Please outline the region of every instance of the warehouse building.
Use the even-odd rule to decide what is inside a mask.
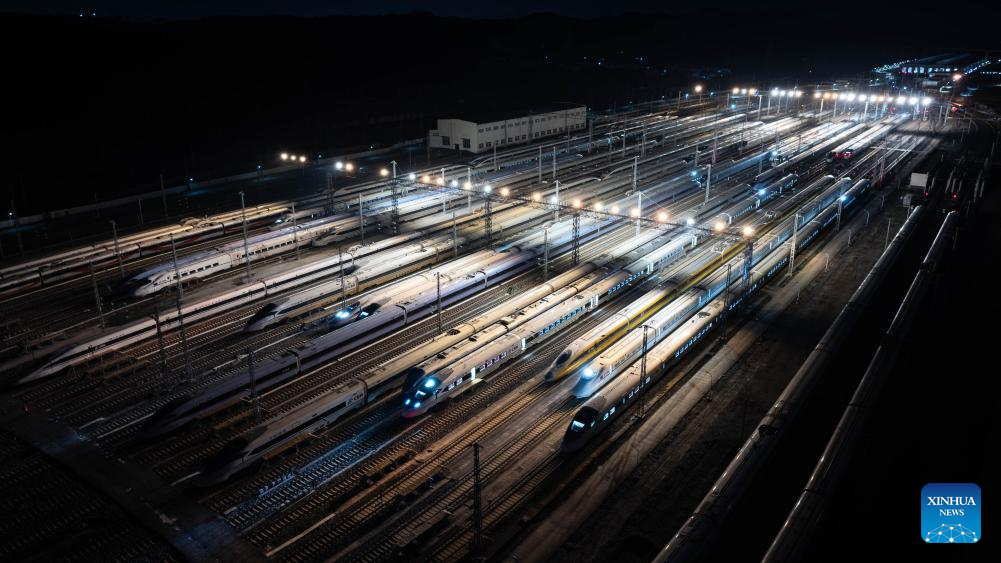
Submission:
[[[584,130],[587,125],[587,107],[582,105],[577,107],[547,108],[542,111],[518,112],[519,117],[509,117],[510,113],[506,115],[483,115],[460,118],[438,119],[437,128],[429,131],[429,143],[432,148],[446,148],[478,153],[491,150],[495,147],[503,147],[520,144],[552,136],[560,136]]]

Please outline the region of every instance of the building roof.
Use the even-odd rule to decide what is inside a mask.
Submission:
[[[479,124],[488,123],[510,119],[522,118],[531,115],[536,115],[583,107],[587,105],[583,103],[551,103],[537,106],[530,108],[520,108],[503,110],[499,109],[493,110],[489,109],[483,110],[460,110],[457,115],[452,115],[449,119],[459,119]]]

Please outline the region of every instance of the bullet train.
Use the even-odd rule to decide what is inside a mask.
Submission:
[[[0,269],[0,297],[14,295],[62,281],[76,278],[89,273],[91,266],[97,269],[116,264],[119,255],[124,262],[138,258],[160,254],[170,250],[170,235],[174,236],[175,245],[179,248],[237,232],[242,228],[242,216],[225,213],[202,219],[194,218],[185,220],[176,225],[119,237],[117,255],[114,241],[107,241],[12,265]],[[289,213],[285,204],[272,204],[247,209],[248,226],[255,227],[266,224],[276,216],[282,217]]]
[[[352,265],[344,269],[344,276],[332,276],[330,280],[267,303],[249,318],[244,330],[248,332],[255,332],[307,313],[325,310],[330,301],[343,296],[352,296],[336,314],[332,326],[336,327],[370,314],[379,307],[379,302],[368,299],[363,304],[354,295],[390,273],[404,275],[416,267],[436,262],[441,253],[451,247],[451,239],[443,241],[424,241],[396,249],[381,252],[377,257],[354,259],[350,253],[346,258]]]
[[[831,125],[831,131],[837,132],[832,136],[824,131],[803,141],[799,153],[792,157],[755,176],[753,183],[757,184],[778,178],[795,169],[805,163],[826,153],[827,149],[837,144],[844,139],[865,129],[865,124],[854,124],[848,122]],[[794,151],[790,150],[782,151],[787,154]],[[819,130],[827,126],[820,126]]]
[[[454,271],[448,265],[414,276],[423,281],[417,288],[391,298],[388,302],[380,301],[374,311],[364,316],[359,313],[354,321],[312,341],[288,350],[280,355],[267,358],[254,366],[257,391],[262,392],[309,371],[370,342],[383,335],[430,314],[437,299],[437,282],[441,279],[441,298],[444,305],[506,280],[530,265],[529,254],[519,250],[504,253],[485,251],[472,256],[463,267]],[[148,420],[139,436],[142,441],[158,436],[242,401],[249,388],[249,373],[244,370],[199,390],[197,394],[180,398],[163,407]],[[378,295],[381,300],[391,290],[388,286]]]
[[[183,305],[182,312],[185,322],[190,322],[216,315],[261,298],[278,293],[338,274],[340,270],[340,263],[337,255],[329,258],[294,267],[287,271]],[[69,367],[96,359],[103,355],[156,336],[156,320],[150,317],[142,320],[109,330],[60,351],[32,372],[18,380],[18,384],[30,382],[53,375]],[[160,327],[163,332],[179,326],[179,317],[175,309],[160,311]],[[380,244],[357,246],[352,254],[344,257],[347,264],[353,258],[366,256],[382,249]],[[350,271],[353,266],[345,266],[346,274]]]
[[[408,368],[436,355],[451,345],[462,341],[492,324],[594,272],[596,265],[585,263],[527,291],[439,336],[434,340],[376,367],[364,376],[350,381],[278,418],[243,433],[206,462],[195,483],[203,486],[218,483],[297,441],[302,434],[318,431],[400,386]]]
[[[244,264],[249,252],[251,262],[293,250],[296,244],[305,245],[314,238],[330,232],[358,233],[360,220],[353,215],[335,215],[287,227],[276,231],[249,237],[245,245],[243,240],[234,241],[209,250],[178,258],[176,265],[172,261],[168,261],[133,276],[124,282],[119,292],[134,297],[147,296],[176,285],[179,276],[182,282],[203,278]]]
[[[657,239],[649,245],[640,248],[644,255],[590,288],[575,295],[571,303],[550,309],[522,323],[517,315],[506,319],[475,337],[477,341],[490,343],[459,358],[466,346],[458,345],[452,354],[444,352],[409,371],[404,386],[404,417],[413,417],[422,414],[437,403],[466,391],[470,386],[463,386],[463,382],[475,382],[481,380],[505,362],[516,357],[533,345],[539,343],[583,317],[600,303],[620,294],[625,288],[644,280],[668,264],[684,255],[686,245],[693,241],[689,236],[663,244]],[[439,360],[454,359],[444,363]],[[543,308],[541,303],[535,307]]]
[[[314,407],[313,403],[321,404],[322,408],[299,408],[286,416],[269,423],[249,429],[230,441],[221,449],[208,459],[193,482],[197,487],[206,487],[224,482],[233,475],[254,465],[268,455],[299,440],[300,436],[319,431],[365,405],[369,396],[372,401],[377,390],[370,390],[360,378],[334,391],[337,400],[331,401],[326,395],[315,399],[307,406]]]
[[[558,381],[574,372],[582,359],[591,355],[602,349],[625,328],[671,291],[670,286],[651,292],[647,300],[641,299],[627,306],[618,314],[604,321],[574,341],[556,357],[545,374],[544,379],[550,382]],[[782,179],[766,189],[764,195],[757,192],[743,198],[718,216],[716,220],[707,221],[699,231],[694,229],[683,233],[664,247],[669,253],[691,241],[693,246],[705,236],[704,232],[713,229],[720,230],[716,224],[725,218],[726,226],[758,207],[761,201],[770,200],[778,194],[778,187],[786,184],[790,180]]]
[[[778,242],[757,250],[762,256],[752,269],[747,291],[738,294],[726,308],[724,298],[717,297],[656,345],[648,349],[646,377],[642,377],[640,361],[636,360],[596,392],[578,409],[565,432],[561,449],[568,452],[579,450],[638,398],[642,390],[663,374],[686,352],[714,328],[727,309],[732,309],[761,287],[788,263],[789,251]],[[797,252],[811,243],[821,231],[836,221],[839,206],[833,205],[833,198],[823,198],[827,202],[819,213],[810,212],[810,219],[805,220],[798,230]],[[870,180],[861,180],[847,192],[840,208],[844,209],[845,202],[854,202],[870,188]],[[789,233],[793,227],[792,221],[786,219],[781,228],[782,232]],[[776,235],[775,240],[781,239],[781,235]],[[839,190],[830,190],[837,194]]]
[[[871,128],[860,135],[848,141],[838,145],[828,152],[827,157],[828,162],[850,160],[856,154],[876,144],[880,141],[891,131],[896,127],[895,123],[891,124],[878,125]]]

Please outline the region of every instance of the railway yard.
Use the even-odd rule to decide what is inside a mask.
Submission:
[[[0,487],[8,517],[0,526],[0,560],[212,561],[574,560],[665,561],[712,545],[724,522],[769,547],[796,496],[759,521],[708,493],[740,500],[747,482],[795,455],[768,440],[813,444],[818,436],[785,438],[793,416],[833,419],[817,446],[800,446],[799,472],[787,482],[800,490],[917,272],[953,247],[956,227],[985,196],[996,132],[992,124],[943,122],[930,100],[874,94],[824,108],[812,91],[784,90],[767,98],[734,93],[602,116],[583,131],[413,170],[383,162],[380,173],[272,195],[272,200],[116,233],[116,237],[0,261],[0,410]],[[817,342],[858,350],[853,362],[817,357]],[[309,163],[310,175],[293,169],[276,186],[321,176],[331,164]],[[911,173],[927,173],[927,185],[911,189]],[[853,373],[832,384],[822,369]]]

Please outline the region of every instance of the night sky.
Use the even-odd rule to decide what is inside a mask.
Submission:
[[[463,1],[391,2],[296,0],[284,2],[240,1],[17,0],[0,3],[0,49],[9,54],[3,71],[9,111],[5,122],[7,166],[0,170],[0,194],[23,214],[156,188],[161,172],[168,183],[231,174],[269,164],[282,149],[317,154],[422,137],[438,118],[479,110],[508,111],[567,99],[601,109],[662,97],[698,82],[719,90],[742,82],[761,86],[807,84],[838,78],[859,78],[868,69],[887,62],[950,51],[977,53],[1001,49],[995,28],[1000,3],[972,8],[967,0],[929,5],[909,1],[906,8],[857,2],[756,2],[725,0],[702,2],[518,0],[493,3]]]

